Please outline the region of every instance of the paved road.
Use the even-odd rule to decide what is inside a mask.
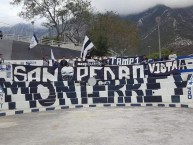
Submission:
[[[81,109],[64,110],[20,115],[0,118],[0,144],[3,145],[193,145],[193,109],[161,108],[83,108]]]
[[[13,46],[12,55],[11,59],[14,60],[41,60],[44,55],[48,55],[48,58],[51,58],[51,48],[53,51],[54,55],[56,59],[60,59],[64,56],[66,56],[66,58],[70,58],[70,56],[77,57],[81,56],[80,55],[80,51],[71,50],[66,48],[53,47],[45,45],[38,45],[30,50],[29,49],[29,43],[26,43],[17,41],[13,41]]]
[[[51,48],[53,51],[54,55],[56,59],[60,59],[64,56],[66,56],[66,58],[70,58],[70,56],[75,57],[79,57],[80,55],[80,51],[73,50],[65,48],[53,47],[45,45],[39,45],[34,48],[30,50],[29,49],[29,43],[22,42],[10,40],[8,40],[2,39],[4,40],[0,40],[0,54],[3,54],[4,59],[7,60],[41,60],[44,55],[48,55],[49,58],[51,58]]]

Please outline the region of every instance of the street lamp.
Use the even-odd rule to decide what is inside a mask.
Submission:
[[[54,25],[50,25],[51,29],[50,37],[52,40],[52,38],[54,34],[54,26],[56,25],[52,24]]]
[[[36,22],[32,21],[31,21],[33,31],[32,31],[34,35],[34,23]]]
[[[155,19],[158,26],[158,35],[159,49],[159,57],[161,60],[162,55],[161,54],[161,48],[160,35],[160,25],[161,17],[156,17]]]

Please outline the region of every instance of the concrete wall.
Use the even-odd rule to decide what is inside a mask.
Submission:
[[[167,103],[178,104],[183,103],[188,104],[192,103],[192,99],[188,99],[188,91],[186,87],[187,81],[191,76],[187,74],[183,74],[181,75],[164,77],[164,78],[155,77],[153,78],[133,79],[127,80],[112,80],[109,85],[98,85],[92,86],[86,85],[82,85],[78,83],[68,82],[58,82],[60,81],[52,82],[13,82],[1,81],[0,85],[3,89],[5,96],[5,101],[2,105],[0,109],[3,110],[33,109],[51,107],[63,106],[82,105],[111,104],[150,104],[155,103],[162,104]]]
[[[41,60],[44,55],[48,55],[48,58],[51,58],[51,48],[53,51],[54,55],[56,59],[60,59],[64,56],[66,56],[66,58],[69,58],[71,56],[75,57],[79,57],[80,55],[80,51],[82,50],[73,50],[66,48],[54,47],[46,45],[38,45],[30,50],[29,49],[29,43],[22,42],[18,41],[8,40],[0,40],[0,54],[3,54],[4,59],[7,60]]]

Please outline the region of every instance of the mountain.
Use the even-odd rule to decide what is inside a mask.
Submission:
[[[144,54],[147,52],[154,52],[158,51],[158,27],[156,21],[156,17],[160,17],[160,28],[161,44],[161,48],[168,48],[174,50],[178,54],[182,55],[186,55],[192,53],[193,53],[193,6],[185,8],[172,8],[162,5],[158,5],[145,11],[137,14],[128,15],[123,18],[125,18],[133,22],[138,26],[141,38],[141,41],[139,53]]]
[[[164,5],[158,5],[151,8],[141,13],[123,16],[122,17],[131,21],[138,26],[139,31],[140,35],[141,41],[138,52],[138,54],[147,54],[158,51],[158,29],[156,21],[155,22],[156,17],[160,17],[160,27],[161,45],[161,49],[168,48],[176,52],[180,55],[184,55],[193,54],[193,6],[188,7],[184,8],[171,8]],[[4,34],[14,34],[24,36],[31,36],[33,29],[31,24],[18,24],[12,27],[0,27]],[[53,35],[53,30],[49,30],[41,27],[35,27],[35,33],[39,38],[45,36]]]
[[[19,23],[11,27],[0,27],[0,30],[2,30],[4,34],[13,34],[23,36],[32,36],[33,32],[33,26],[30,24]],[[37,37],[40,37],[38,38],[49,35],[48,33],[48,29],[42,28],[44,27],[36,27],[35,26],[34,31]]]

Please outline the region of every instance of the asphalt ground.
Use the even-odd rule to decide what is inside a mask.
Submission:
[[[3,117],[0,118],[0,145],[193,145],[193,109],[171,108],[137,107],[125,107],[121,108],[115,107],[104,107],[102,108],[85,108],[64,110],[52,111],[19,115]]]
[[[0,38],[0,54],[3,54],[3,58],[6,60],[10,60],[11,58],[12,53],[12,49],[13,41],[11,40],[1,40]]]
[[[72,50],[66,48],[54,47],[46,45],[38,45],[30,50],[29,49],[29,43],[21,42],[17,41],[13,41],[13,46],[12,44],[13,49],[12,50],[12,54],[11,59],[14,60],[41,60],[43,56],[47,55],[49,59],[50,57],[51,59],[51,48],[54,54],[54,57],[57,59],[62,59],[63,56],[67,57],[65,58],[70,58],[70,56],[71,56],[75,58],[80,56],[80,51]],[[1,46],[0,48],[1,50]]]
[[[29,43],[22,42],[18,41],[8,40],[3,39],[2,41],[0,38],[0,54],[3,54],[3,58],[6,60],[41,60],[44,55],[48,55],[48,58],[51,58],[51,48],[53,52],[56,59],[61,59],[64,55],[66,58],[70,58],[71,56],[75,58],[80,56],[80,51],[73,50],[66,48],[54,47],[46,45],[38,45],[32,49],[30,51],[29,48]]]

